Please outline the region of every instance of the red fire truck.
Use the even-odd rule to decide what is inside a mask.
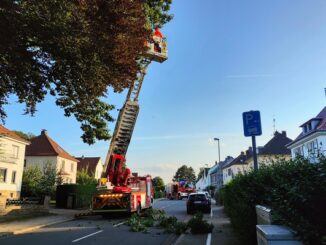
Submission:
[[[151,176],[147,175],[141,177],[136,174],[131,174],[130,169],[125,167],[125,158],[135,125],[139,110],[138,98],[146,72],[148,65],[153,61],[163,63],[167,58],[167,45],[166,40],[157,28],[153,34],[153,39],[144,43],[148,48],[148,52],[146,56],[141,59],[140,64],[142,68],[136,79],[133,83],[128,92],[126,100],[123,107],[120,111],[105,162],[101,181],[99,185],[97,194],[93,196],[92,205],[92,213],[98,213],[103,214],[111,212],[134,212],[136,211],[140,213],[142,209],[151,207],[153,199],[152,182]]]
[[[166,185],[165,189],[166,193],[166,198],[170,199],[171,200],[181,200],[188,197],[190,193],[192,193],[196,192],[195,188],[182,182],[174,182]]]

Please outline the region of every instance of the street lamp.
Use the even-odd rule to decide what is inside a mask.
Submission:
[[[215,141],[218,141],[218,154],[219,164],[220,162],[220,139],[218,138],[214,138]]]

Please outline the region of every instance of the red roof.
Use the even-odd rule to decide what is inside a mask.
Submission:
[[[53,140],[48,136],[46,131],[42,130],[42,134],[36,137],[31,140],[31,144],[26,147],[26,156],[59,156],[63,158],[78,162],[78,160],[73,157],[68,153]]]
[[[28,143],[30,142],[22,138],[15,133],[4,127],[5,126],[0,125],[0,135],[1,135],[14,139],[27,143]]]
[[[96,167],[99,161],[100,161],[100,157],[78,157],[75,159],[79,160],[79,163],[77,167],[77,170],[87,169],[87,172],[91,175],[95,175],[95,173]]]

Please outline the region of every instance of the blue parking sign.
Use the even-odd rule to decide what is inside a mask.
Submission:
[[[251,111],[247,112],[244,112],[243,115],[243,121],[244,131],[244,135],[248,137],[249,136],[257,136],[262,134],[261,121],[260,116],[260,112],[258,111]]]

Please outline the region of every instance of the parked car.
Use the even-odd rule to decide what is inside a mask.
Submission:
[[[202,211],[206,213],[210,213],[211,211],[211,203],[210,199],[206,196],[206,194],[202,192],[203,193],[191,193],[188,198],[187,203],[187,214],[190,214],[195,212],[196,211]]]
[[[210,196],[209,192],[205,191],[203,193],[205,194],[207,198],[211,201],[211,194]]]

